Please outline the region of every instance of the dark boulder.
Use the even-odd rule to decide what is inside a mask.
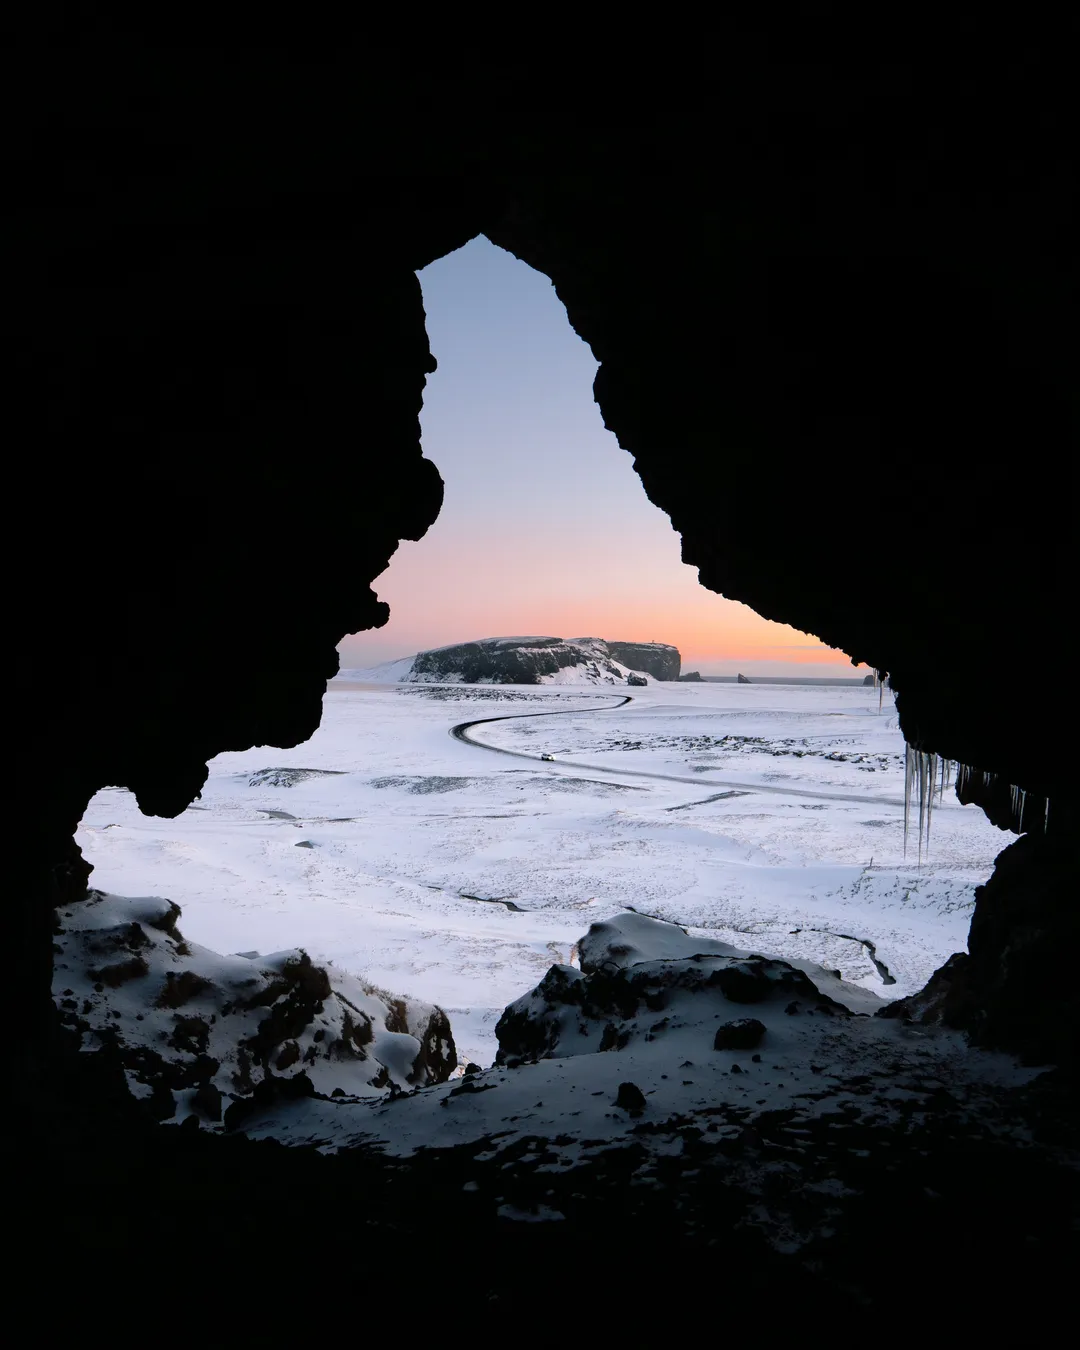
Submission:
[[[753,1049],[761,1043],[766,1031],[764,1024],[756,1018],[737,1018],[725,1023],[717,1029],[714,1041],[714,1050],[734,1049]]]
[[[631,1082],[624,1082],[619,1085],[614,1105],[619,1108],[625,1110],[632,1115],[640,1114],[646,1107],[646,1098],[638,1086]]]

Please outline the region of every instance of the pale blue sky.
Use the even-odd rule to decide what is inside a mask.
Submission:
[[[428,380],[422,419],[424,449],[447,485],[442,514],[422,541],[404,544],[374,588],[392,607],[387,627],[347,639],[341,646],[343,667],[365,666],[445,643],[503,634],[536,633],[674,642],[684,654],[684,666],[707,673],[854,674],[842,653],[824,653],[813,638],[759,619],[752,611],[700,588],[696,571],[680,562],[680,541],[665,515],[648,501],[628,455],[605,429],[591,392],[596,366],[589,347],[574,334],[549,279],[480,237],[420,272],[431,345],[440,367]],[[836,670],[806,668],[815,657],[836,663]]]

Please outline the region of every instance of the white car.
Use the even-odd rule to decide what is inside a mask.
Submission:
[[[555,755],[550,753],[543,753],[540,758],[544,761],[555,761]]]

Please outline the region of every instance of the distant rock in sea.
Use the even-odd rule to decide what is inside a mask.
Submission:
[[[874,673],[871,673],[864,677],[863,683],[864,687],[874,687],[876,683],[876,677]]]
[[[491,638],[429,650],[370,669],[342,671],[340,680],[383,682],[491,684],[648,684],[650,679],[677,680],[682,661],[677,648],[661,643],[610,643],[598,638],[565,639],[549,636]]]
[[[744,675],[740,673],[737,676],[737,683],[744,684],[751,684],[752,682],[749,678]]]
[[[702,682],[703,676],[697,671],[692,671],[680,675],[678,678],[680,682]]]

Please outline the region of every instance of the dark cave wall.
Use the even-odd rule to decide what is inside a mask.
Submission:
[[[14,1002],[50,1015],[47,911],[66,887],[86,880],[70,841],[87,800],[101,785],[127,785],[148,813],[175,815],[198,795],[209,758],[227,748],[300,744],[318,726],[326,680],[337,671],[336,644],[346,633],[382,624],[389,611],[370,588],[403,538],[420,538],[439,512],[443,484],[421,452],[418,418],[426,375],[433,371],[416,268],[476,234],[475,212],[442,209],[439,186],[413,177],[375,195],[353,175],[343,184],[317,150],[316,124],[291,121],[292,99],[271,99],[266,84],[287,75],[287,64],[193,80],[160,55],[123,72],[58,59],[22,112],[34,135],[11,139],[9,239],[13,239],[6,380],[11,425],[19,427],[17,507],[23,532],[9,534],[9,575],[14,575],[13,643],[27,657],[16,672],[21,788],[34,807],[17,860],[22,949],[30,955],[14,963]],[[296,99],[316,97],[292,71]]]
[[[1022,675],[1053,660],[1047,648],[1072,577],[1072,470],[1078,422],[1069,316],[1077,298],[1067,164],[1044,131],[1054,90],[957,88],[910,122],[889,87],[866,78],[808,99],[800,122],[767,117],[747,146],[727,138],[709,159],[723,167],[705,190],[699,145],[673,150],[666,177],[635,177],[616,156],[599,153],[596,173],[520,181],[491,239],[551,276],[573,324],[601,361],[594,390],[606,424],[630,453],[650,497],[669,514],[704,585],[809,633],[890,675],[907,739],[1043,795],[1076,795],[1059,751],[1052,705],[1018,695]]]
[[[27,93],[9,130],[11,219],[9,422],[21,428],[18,521],[30,542],[13,550],[14,640],[28,655],[17,696],[28,733],[20,762],[35,813],[23,849],[27,998],[46,1010],[44,917],[60,886],[80,883],[69,839],[89,795],[107,783],[131,786],[146,811],[174,815],[197,794],[212,754],[254,744],[296,745],[314,730],[340,636],[386,620],[371,586],[401,539],[422,536],[442,500],[437,471],[421,456],[418,417],[430,357],[415,270],[482,232],[552,278],[572,322],[600,359],[595,397],[653,500],[668,512],[703,583],[890,672],[908,739],[1056,800],[1076,798],[1049,701],[1017,696],[1017,679],[1062,623],[1073,447],[1071,161],[1056,134],[1064,92],[1038,60],[1015,60],[1005,76],[966,67],[935,80],[895,59],[848,69],[822,47],[799,58],[725,55],[723,77],[691,69],[677,92],[647,108],[621,73],[563,65],[563,84],[514,61],[451,82],[436,64],[308,62],[279,53],[60,60],[24,74]]]

